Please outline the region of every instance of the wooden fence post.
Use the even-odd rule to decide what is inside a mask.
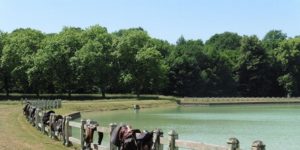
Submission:
[[[51,127],[54,122],[54,120],[55,114],[53,113],[51,113],[49,119],[49,123],[48,134],[50,138],[52,138],[54,133],[52,133]]]
[[[70,142],[69,139],[71,131],[71,129],[69,125],[69,122],[71,118],[72,117],[68,116],[66,117],[65,126],[65,146],[70,146]]]
[[[253,142],[251,150],[265,150],[265,145],[262,141],[258,140]]]
[[[58,107],[58,100],[56,98],[54,101],[54,108],[57,109]]]
[[[42,100],[43,104],[43,109],[46,110],[47,108],[46,109],[47,105],[45,100]]]
[[[163,150],[163,144],[160,143],[160,137],[164,136],[163,135],[163,131],[162,133],[160,129],[157,129],[153,131],[153,144],[154,142],[153,147],[152,149],[157,150]]]
[[[109,139],[111,140],[111,136],[113,129],[117,127],[117,124],[113,123],[112,123],[109,125],[110,127]],[[110,144],[109,145],[110,150],[117,150],[118,148],[113,144],[109,141]]]
[[[34,123],[36,128],[38,129],[40,127],[38,125],[40,121],[40,115],[39,117],[40,109],[41,108],[36,108],[35,115],[35,123]]]
[[[227,150],[239,150],[239,140],[238,139],[233,137],[234,138],[229,138],[227,142],[228,147]]]
[[[84,150],[85,146],[84,140],[85,136],[85,131],[84,127],[86,123],[87,122],[83,119],[81,119],[81,125],[80,132],[80,136],[81,146],[82,150]]]
[[[62,102],[60,98],[59,100],[59,108],[63,107],[62,106]]]
[[[177,134],[175,130],[172,130],[168,132],[169,138],[169,150],[178,150],[178,147],[175,146],[175,142],[177,142],[174,140],[178,139],[178,132]]]
[[[41,117],[42,118],[40,122],[41,122],[41,131],[44,135],[45,133],[45,126],[42,119],[44,118],[45,113],[43,111]]]

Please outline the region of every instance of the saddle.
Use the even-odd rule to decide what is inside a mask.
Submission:
[[[44,115],[42,119],[44,125],[49,125],[50,117],[51,113],[56,113],[52,110],[49,111],[45,113],[44,114]]]
[[[111,137],[112,135],[111,141],[113,144],[120,148],[120,150],[150,150],[153,144],[152,140],[153,136],[153,132],[149,132],[145,131],[142,132],[138,129],[132,129],[131,126],[125,125],[120,125],[122,126],[117,126],[113,131]]]
[[[86,144],[86,148],[89,148],[91,143],[93,142],[94,131],[96,131],[98,124],[95,122],[93,122],[89,120],[87,120],[87,124],[85,126],[85,139],[84,139]],[[101,144],[103,138],[103,134],[102,132],[98,132],[98,145],[102,145]]]

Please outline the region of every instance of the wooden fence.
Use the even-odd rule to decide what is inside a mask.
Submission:
[[[164,145],[166,145],[167,149],[170,150],[178,150],[178,148],[182,148],[194,150],[240,150],[239,142],[238,139],[234,138],[229,138],[227,142],[227,146],[222,146],[202,143],[193,141],[181,140],[178,139],[178,132],[177,134],[175,130],[172,130],[167,133],[167,137],[163,137],[163,133],[162,131],[157,129],[158,130],[154,130],[153,140],[154,146],[154,150],[162,150],[164,149]],[[67,143],[75,143],[81,145],[82,149],[86,146],[84,142],[84,136],[86,124],[86,120],[81,120],[80,124],[79,122],[70,121],[67,117],[66,126],[66,135]],[[105,133],[109,136],[110,136],[111,131],[118,125],[116,124],[110,124],[109,127],[105,127],[99,126],[97,127],[96,132],[100,132]],[[105,147],[95,143],[91,144],[91,149],[102,150],[117,150],[117,147],[110,143],[108,147]],[[265,146],[263,142],[258,140],[259,141],[254,141],[251,146],[251,150],[265,150]],[[75,128],[80,131],[80,139],[78,139],[69,134],[73,132],[70,132]]]
[[[62,104],[61,103],[61,99],[56,99],[52,100],[46,99],[23,99],[21,100],[23,105],[24,104],[27,102],[29,102],[29,103],[37,108],[42,109],[40,110],[45,110],[54,109],[61,108]]]
[[[168,150],[177,150],[181,148],[196,150],[240,150],[239,140],[235,138],[229,138],[226,145],[224,140],[224,146],[215,145],[192,141],[182,140],[178,139],[178,133],[174,130],[169,131],[164,138],[162,130],[156,129],[153,133],[153,137],[152,142],[153,140],[154,145],[152,150],[162,150],[167,147]],[[104,133],[104,136],[110,136],[112,131],[118,124],[113,123],[106,127],[104,126],[99,126],[96,121],[84,120],[82,118],[81,122],[72,121],[73,118],[70,116],[79,116],[78,112],[73,114],[69,114],[64,117],[63,133],[58,136],[65,146],[69,146],[73,144],[79,144],[82,150],[87,149],[87,144],[84,139],[85,137],[85,131],[88,125],[92,124],[96,126],[96,132]],[[44,115],[42,108],[49,108],[47,107],[40,107],[36,109],[35,123],[35,127],[43,133],[47,135],[52,138],[56,135],[51,131],[48,126],[44,126],[42,119]],[[99,145],[93,142],[88,147],[95,150],[119,150],[116,146],[110,143],[106,146]],[[251,146],[251,150],[265,150],[265,146],[263,142],[258,140],[253,142]],[[72,134],[72,130],[79,130],[79,138],[74,137]],[[53,122],[56,114],[50,114],[50,126]],[[98,135],[97,133],[93,135]]]

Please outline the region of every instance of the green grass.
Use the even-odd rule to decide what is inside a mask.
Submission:
[[[117,110],[132,109],[135,104],[139,105],[142,108],[160,107],[171,106],[176,106],[176,104],[174,101],[166,100],[142,100],[122,99],[115,99],[113,100],[95,100],[75,101],[63,101],[62,103],[62,107],[63,108],[54,110],[58,113],[62,114],[66,114],[77,111],[83,112],[92,111],[106,111]]]

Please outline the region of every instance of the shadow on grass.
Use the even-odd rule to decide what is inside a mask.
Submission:
[[[130,94],[107,94],[107,95],[104,99],[101,94],[73,94],[70,96],[69,96],[66,94],[42,94],[39,96],[34,95],[36,94],[25,94],[13,93],[9,95],[11,96],[7,96],[4,94],[0,93],[0,101],[3,100],[15,100],[17,101],[23,99],[53,99],[72,100],[99,100],[118,99],[125,99],[144,100],[158,100],[161,98],[157,95],[141,95],[138,99],[136,95]]]

